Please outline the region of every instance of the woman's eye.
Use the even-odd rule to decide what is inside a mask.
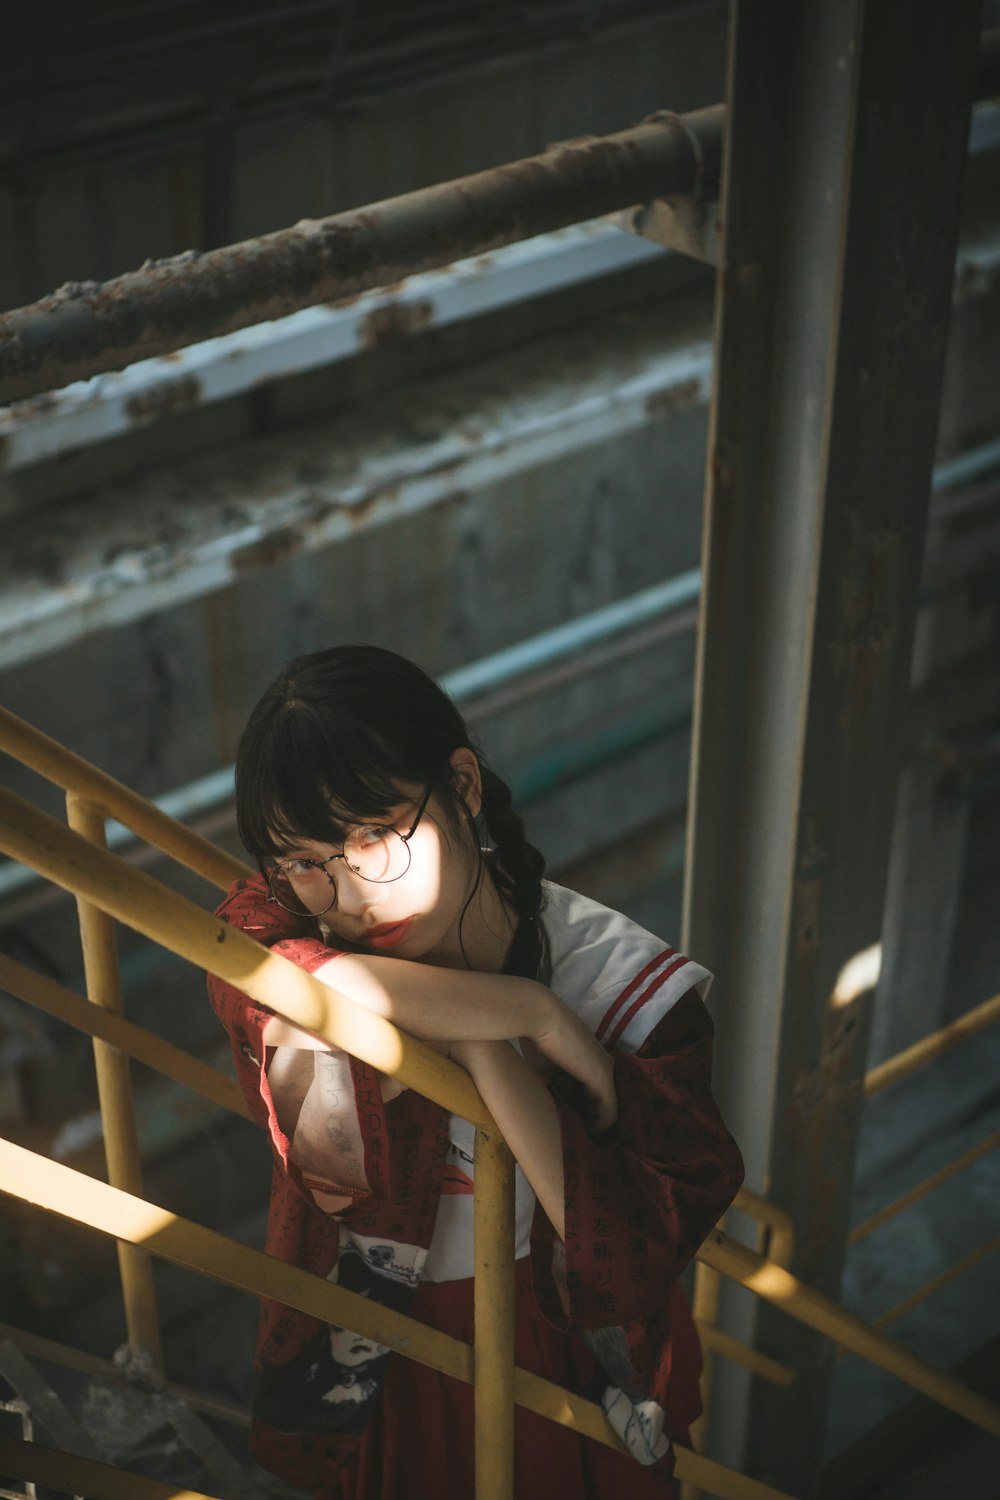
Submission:
[[[353,847],[358,848],[371,847],[384,841],[392,830],[382,825],[361,825],[352,832],[350,843]]]

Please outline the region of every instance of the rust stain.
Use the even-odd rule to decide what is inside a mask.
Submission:
[[[332,309],[340,310],[354,305],[365,297],[371,296],[371,290],[370,289],[327,300],[323,305]],[[396,296],[400,295],[409,282],[410,277],[406,276],[380,286],[379,290],[382,295]]]
[[[131,421],[138,422],[164,417],[195,406],[200,402],[202,391],[201,382],[191,373],[176,379],[170,379],[159,382],[129,397],[125,403],[125,413]]]
[[[648,416],[654,418],[665,417],[698,404],[703,400],[702,382],[697,378],[691,377],[652,394],[645,400],[645,411]]]
[[[795,918],[794,932],[796,961],[798,965],[809,962],[815,957],[819,940],[821,880],[814,877],[806,880],[796,880],[794,908]]]
[[[434,310],[432,300],[424,298],[411,302],[393,301],[375,308],[362,319],[359,328],[359,342],[363,348],[373,349],[387,343],[420,332],[431,324]]]
[[[297,527],[285,526],[277,529],[266,537],[234,551],[230,560],[232,571],[239,576],[269,567],[299,551],[303,541]]]
[[[902,539],[894,529],[885,525],[869,530],[853,511],[848,517],[851,530],[848,559],[839,594],[837,628],[832,643],[834,664],[843,681],[839,726],[842,735],[849,735],[855,719],[877,697],[896,636],[888,605],[896,596],[895,579]]]
[[[5,423],[13,419],[20,424],[38,419],[59,405],[59,398],[55,392],[49,391],[14,402],[4,411],[0,411],[0,421]]]

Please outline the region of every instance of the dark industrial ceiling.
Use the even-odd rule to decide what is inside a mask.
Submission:
[[[207,6],[195,0],[103,0],[84,6],[49,0],[22,13],[0,56],[0,173],[15,181],[47,168],[176,142],[209,131],[303,113],[333,113],[382,95],[425,86],[526,53],[555,52],[663,15],[665,9],[700,11],[720,8],[719,0],[571,0],[534,0],[530,3],[484,3],[480,0],[290,0],[244,0]]]

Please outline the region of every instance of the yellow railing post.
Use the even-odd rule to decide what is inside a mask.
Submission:
[[[109,1183],[134,1195],[142,1195],[140,1161],[128,1059],[121,1051],[95,1038],[93,1045]],[[116,933],[113,919],[84,897],[77,896],[79,923],[88,998],[94,1003],[119,1015],[123,1014]],[[127,1244],[118,1243],[118,1258],[129,1344],[136,1350],[148,1354],[159,1367],[162,1357],[151,1260],[147,1253]],[[66,795],[69,827],[100,848],[106,847],[104,810],[70,792]]]
[[[695,1266],[692,1302],[692,1314],[700,1333],[715,1326],[717,1320],[721,1277],[717,1271],[698,1261]],[[697,1452],[704,1451],[709,1420],[713,1366],[713,1352],[703,1337],[703,1368],[699,1383],[703,1411],[690,1430],[692,1445]],[[681,1500],[700,1500],[702,1492],[697,1484],[687,1480],[681,1487]]]
[[[466,1073],[373,1014],[352,1004],[326,986],[103,849],[101,820],[108,809],[82,797],[75,832],[0,788],[0,848],[76,894],[82,906],[93,905],[240,988],[282,1014],[407,1083],[475,1124],[488,1142],[499,1142],[498,1131]],[[1,1190],[259,1295],[274,1297],[315,1316],[331,1317],[324,1300],[334,1293],[352,1304],[334,1315],[366,1335],[466,1382],[474,1379],[472,1350],[407,1318],[381,1310],[377,1327],[365,1301],[321,1281],[319,1301],[311,1277],[105,1185],[0,1140],[0,1169],[8,1156],[17,1185],[0,1170]],[[1000,1435],[1000,1408],[901,1347],[880,1330],[847,1313],[777,1265],[714,1230],[698,1253],[699,1260],[991,1433]],[[194,1075],[153,1038],[137,1042],[137,1029],[109,1010],[99,1028],[82,1019],[87,1007],[56,986],[25,982],[19,965],[6,974],[14,992],[102,1038],[111,1051],[117,1043],[190,1083],[229,1108],[237,1107],[214,1082]],[[621,1451],[601,1408],[551,1383],[517,1368],[512,1383],[517,1402]],[[730,1500],[787,1500],[779,1492],[686,1449],[677,1449],[677,1477]],[[726,1340],[709,1327],[706,1341],[781,1385],[793,1377],[791,1370]],[[505,1316],[487,1271],[478,1313],[480,1329],[513,1328],[512,1302]],[[512,1270],[511,1232],[498,1230],[503,1217],[493,1208],[479,1242],[485,1247],[494,1233],[503,1249],[498,1261]],[[774,1207],[750,1193],[740,1205],[780,1230],[780,1217]],[[488,1461],[480,1466],[497,1497],[508,1497],[500,1469]],[[484,1169],[481,1211],[490,1200],[491,1171],[485,1142],[478,1148]],[[995,1018],[998,996],[976,1015],[976,1029]],[[87,981],[96,999],[118,994],[117,968],[111,947],[113,989],[101,995]],[[245,1260],[252,1275],[237,1274]]]
[[[476,1132],[474,1222],[475,1227],[474,1344],[475,1454],[475,1500],[513,1500],[515,1327],[514,1284],[514,1158],[502,1136],[479,1128]]]
[[[337,1323],[467,1384],[474,1381],[472,1350],[459,1340],[306,1271],[177,1216],[0,1138],[0,1191],[129,1243],[146,1245],[157,1255],[259,1297],[273,1298],[323,1321]],[[514,1383],[517,1402],[620,1453],[625,1450],[599,1405],[536,1374],[517,1368]],[[791,1500],[787,1493],[677,1446],[677,1477],[691,1479],[720,1500]]]

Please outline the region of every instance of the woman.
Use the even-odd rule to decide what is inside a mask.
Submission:
[[[550,1492],[605,1500],[663,1494],[674,1466],[670,1439],[685,1442],[698,1409],[699,1350],[678,1278],[742,1181],[742,1163],[709,1092],[712,1025],[703,1004],[708,972],[620,915],[543,879],[543,858],[527,841],[504,782],[485,765],[456,707],[421,669],[390,651],[348,645],[300,658],[284,670],[252,713],[240,743],[236,771],[238,828],[262,875],[232,890],[219,914],[340,991],[444,1052],[468,1070],[516,1157],[516,1355],[518,1363],[600,1401],[635,1458],[631,1459],[517,1408],[515,1494],[522,1500],[549,1500]],[[237,1070],[255,1118],[268,1129],[275,1157],[267,1250],[468,1341],[472,1336],[474,1128],[212,978],[209,995],[232,1040]],[[471,1389],[351,1333],[264,1302],[255,1365],[254,1452],[265,1466],[324,1497],[426,1500],[473,1494]]]

